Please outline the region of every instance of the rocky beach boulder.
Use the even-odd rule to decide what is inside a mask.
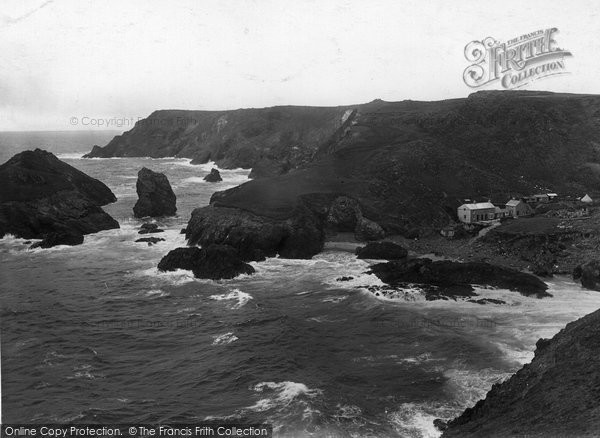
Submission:
[[[355,252],[358,259],[373,259],[396,260],[407,258],[408,251],[401,246],[392,242],[370,242],[366,246],[357,248]]]
[[[63,245],[73,246],[78,245],[83,243],[84,239],[83,234],[77,231],[71,230],[64,230],[66,231],[53,232],[46,235],[42,241],[32,244],[30,248],[49,248],[54,246]]]
[[[254,273],[254,268],[242,260],[235,248],[228,245],[219,245],[213,244],[201,249],[197,247],[179,248],[171,251],[159,261],[158,269],[162,271],[171,271],[179,269],[191,270],[196,278],[215,279],[228,279],[233,278],[241,274],[250,274]]]
[[[204,181],[211,182],[218,182],[222,181],[222,178],[218,169],[214,168],[212,168],[209,174],[208,174],[204,177]]]
[[[152,246],[152,245],[166,240],[164,238],[152,237],[146,237],[144,238],[140,238],[135,240],[136,243],[145,242],[149,245],[147,246]]]
[[[146,217],[153,217],[170,216],[175,215],[177,210],[176,205],[176,197],[167,178],[164,174],[156,172],[144,167],[138,173],[138,177],[136,185],[138,200],[133,208],[134,216],[139,218]]]
[[[576,280],[580,280],[583,287],[587,289],[600,291],[600,260],[593,260],[586,263],[580,265],[575,268],[573,274],[573,278]]]
[[[374,241],[382,239],[385,237],[385,232],[383,228],[376,222],[360,216],[355,229],[355,238],[360,241]]]
[[[49,152],[38,149],[19,153],[0,166],[0,236],[11,233],[17,237],[43,239],[37,246],[45,248],[61,244],[73,245],[83,242],[83,235],[109,229],[120,228],[118,223],[100,207],[116,201],[116,197],[106,185],[65,163]]]
[[[164,230],[159,228],[158,224],[150,223],[146,223],[142,224],[139,231],[138,230],[138,234],[147,234],[160,233],[164,232]]]

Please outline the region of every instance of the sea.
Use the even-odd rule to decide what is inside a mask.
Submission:
[[[9,235],[0,240],[0,284],[2,421],[29,423],[201,423],[207,421],[272,424],[277,437],[438,437],[432,420],[452,418],[484,396],[494,383],[501,382],[533,358],[536,340],[553,336],[567,323],[600,308],[600,293],[585,290],[564,276],[547,281],[552,298],[536,299],[505,290],[479,289],[481,296],[504,300],[506,304],[480,304],[461,301],[425,301],[417,290],[409,289],[384,297],[369,292],[369,287],[382,285],[376,277],[367,273],[370,261],[356,259],[352,242],[329,242],[323,252],[309,260],[270,259],[253,265],[257,273],[219,281],[195,279],[190,271],[159,272],[156,265],[169,250],[187,245],[181,231],[194,208],[207,205],[212,193],[248,182],[249,169],[219,169],[224,181],[210,184],[202,180],[215,164],[191,165],[188,159],[115,158],[81,159],[96,144],[105,145],[117,132],[0,132],[0,163],[21,151],[38,147],[52,152],[67,163],[108,185],[119,201],[103,208],[120,223],[120,228],[85,236],[83,245],[31,250],[25,240]],[[152,246],[135,242],[142,221],[133,217],[137,172],[144,166],[167,175],[177,197],[177,217],[155,220],[166,232],[154,235],[166,240]]]

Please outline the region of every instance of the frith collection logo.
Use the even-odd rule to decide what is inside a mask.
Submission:
[[[463,74],[464,81],[470,88],[477,88],[497,82],[504,88],[509,89],[521,87],[535,80],[556,75],[567,74],[564,57],[573,56],[569,51],[559,48],[554,38],[558,31],[557,27],[537,31],[514,38],[506,42],[497,41],[492,37],[488,37],[480,41],[473,41],[465,46],[465,58],[472,64],[467,67]]]

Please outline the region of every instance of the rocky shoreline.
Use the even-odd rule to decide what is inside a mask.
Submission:
[[[444,431],[442,437],[513,437],[517,436],[540,437],[597,437],[600,424],[600,373],[600,309],[570,324],[551,339],[540,339],[537,343],[534,359],[505,382],[494,385],[485,398],[448,423],[435,422]]]

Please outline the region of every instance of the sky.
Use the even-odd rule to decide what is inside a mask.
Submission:
[[[556,43],[574,55],[565,59],[567,74],[538,80],[524,88],[561,92],[600,93],[600,2],[596,0],[517,0],[490,1],[442,0],[217,0],[170,1],[2,0],[0,23],[0,130],[58,130],[111,128],[109,120],[144,118],[157,109],[217,110],[280,105],[305,105],[328,106],[362,103],[378,98],[389,101],[430,100],[464,97],[474,91],[463,82],[463,72],[469,64],[464,53],[466,43],[492,36],[502,42],[544,28],[557,27]],[[485,89],[502,88],[498,83]]]

